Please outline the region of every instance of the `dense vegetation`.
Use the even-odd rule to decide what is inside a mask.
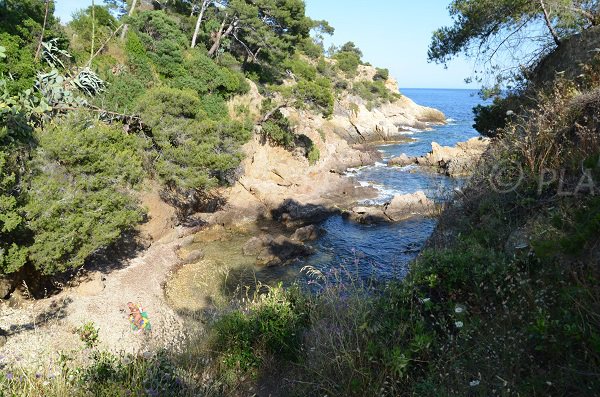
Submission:
[[[345,77],[355,75],[363,54],[351,42],[332,52],[336,61],[325,58],[321,37],[334,31],[326,22],[307,18],[303,0],[173,1],[153,8],[142,2],[112,1],[77,11],[66,26],[60,25],[54,16],[54,3],[42,0],[0,1],[0,273],[17,279],[33,274],[51,275],[80,267],[96,252],[116,243],[147,217],[139,204],[140,190],[150,178],[160,181],[163,199],[176,206],[182,217],[202,207],[213,188],[234,182],[242,155],[240,148],[257,131],[266,143],[296,150],[300,147],[311,165],[319,160],[319,150],[307,136],[295,134],[295,128],[279,109],[290,106],[332,116],[335,97],[353,85]],[[265,99],[259,119],[253,118],[247,108],[229,109],[228,100],[250,91],[250,80],[256,83]],[[381,68],[371,88],[357,84],[356,91],[379,103],[394,99],[387,90],[380,90],[388,73]]]

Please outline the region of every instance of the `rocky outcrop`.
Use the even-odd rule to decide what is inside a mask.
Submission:
[[[486,138],[479,138],[475,137],[465,142],[458,142],[455,147],[442,146],[435,142],[432,142],[432,150],[426,155],[422,157],[408,157],[406,154],[390,159],[387,165],[396,166],[405,166],[413,164],[422,166],[433,167],[438,171],[452,177],[468,176],[472,172],[480,158],[489,146],[490,140]]]
[[[389,202],[381,206],[363,206],[355,207],[348,211],[344,215],[354,221],[365,224],[369,224],[387,222],[398,222],[419,215],[425,216],[433,214],[436,208],[435,203],[427,197],[421,190],[413,194],[397,195]]]
[[[256,256],[256,265],[269,267],[273,266],[284,265],[297,258],[307,256],[313,253],[312,248],[297,240],[280,235],[276,237],[269,235],[264,235],[252,238],[244,245],[243,250],[244,255],[251,256]]]
[[[241,176],[233,186],[220,192],[226,203],[221,211],[211,214],[202,214],[202,219],[208,223],[224,225],[239,224],[263,218],[280,220],[290,227],[297,227],[317,222],[338,211],[338,207],[349,207],[362,199],[375,198],[378,193],[373,187],[361,187],[342,174],[349,168],[368,165],[381,159],[381,154],[367,144],[371,142],[408,139],[402,130],[414,128],[424,129],[431,123],[442,123],[446,119],[442,113],[416,104],[406,97],[401,97],[396,101],[369,110],[364,100],[347,92],[336,102],[334,115],[328,119],[308,110],[285,107],[280,110],[294,126],[294,133],[309,138],[320,153],[320,159],[311,166],[304,155],[266,144],[257,135],[244,146],[245,157],[240,168]],[[235,108],[243,107],[249,109],[249,114],[256,119],[260,118],[260,105],[263,99],[255,85],[250,82],[251,88],[248,94],[234,98],[229,106],[233,118]],[[373,79],[375,68],[361,65],[356,81]],[[398,93],[397,83],[391,79],[385,83],[390,91]]]
[[[405,219],[414,215],[431,215],[435,209],[435,203],[431,200],[421,191],[410,194],[400,195],[395,195],[391,202],[387,203],[384,208],[385,215],[391,220],[396,222]]]
[[[444,114],[438,110],[418,105],[408,97],[402,96],[392,102],[386,103],[371,109],[368,108],[369,104],[359,96],[349,93],[336,102],[334,116],[332,121],[342,129],[347,140],[352,143],[402,141],[415,130],[424,130],[429,129],[431,125],[438,125],[447,122]],[[370,66],[361,65],[353,82],[366,81],[372,81],[377,69]],[[390,78],[384,84],[392,93],[396,94],[400,92],[396,80]]]
[[[324,230],[316,225],[309,225],[304,227],[298,228],[291,237],[291,239],[302,242],[311,241],[315,241],[324,234]]]

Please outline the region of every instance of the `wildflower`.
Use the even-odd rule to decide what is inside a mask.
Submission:
[[[465,310],[464,306],[460,305],[456,305],[454,310],[456,314],[460,314],[464,312]]]
[[[475,387],[479,385],[480,383],[480,381],[478,380],[473,380],[469,382],[469,386],[471,387]]]
[[[506,113],[506,116],[512,116],[514,113],[514,111],[510,110],[509,109]]]
[[[48,381],[44,381],[43,384],[43,386],[45,386],[49,385],[50,382]]]
[[[145,359],[150,359],[152,355],[153,354],[149,351],[145,351],[142,355]]]
[[[464,324],[463,323],[462,321],[457,321],[456,320],[455,325],[458,328],[462,328]]]
[[[127,365],[131,364],[132,360],[128,357],[124,357],[122,361],[123,364],[126,365]]]
[[[14,377],[14,375],[12,373],[8,373],[7,375],[6,373],[6,377],[8,380],[12,380]]]

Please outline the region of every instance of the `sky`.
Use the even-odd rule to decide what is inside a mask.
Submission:
[[[319,20],[327,20],[335,29],[335,35],[326,41],[326,46],[333,43],[339,45],[352,40],[363,52],[365,61],[379,67],[388,68],[392,76],[397,79],[401,88],[479,88],[473,85],[467,85],[463,80],[471,75],[473,68],[472,61],[461,59],[450,62],[447,69],[442,65],[431,64],[427,62],[427,50],[433,30],[452,23],[448,13],[449,0],[386,0],[375,2],[360,0],[306,0],[308,17]],[[67,22],[76,9],[87,7],[91,4],[91,0],[56,0],[56,14],[63,22]]]

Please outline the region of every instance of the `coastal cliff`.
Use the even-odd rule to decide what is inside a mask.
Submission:
[[[344,172],[349,168],[372,164],[381,159],[380,154],[372,147],[375,143],[408,141],[413,131],[427,129],[434,125],[444,124],[446,119],[443,113],[435,109],[419,105],[406,96],[401,95],[395,78],[388,78],[385,82],[385,88],[394,97],[369,109],[367,101],[351,91],[357,83],[373,81],[377,68],[360,64],[357,76],[349,81],[349,88],[343,91],[335,102],[334,113],[329,119],[316,112],[291,106],[282,108],[282,113],[294,124],[294,134],[308,137],[319,151],[321,157],[313,165],[300,151],[291,151],[281,147],[270,145],[257,135],[243,147],[245,157],[241,165],[241,176],[232,187],[220,191],[226,205],[215,214],[203,214],[203,218],[211,223],[228,224],[254,220],[260,217],[271,218],[287,201],[292,200],[301,205],[320,206],[323,212],[334,211],[341,207],[348,207],[360,199],[373,198],[377,193],[373,188],[359,186],[351,179],[344,176]],[[249,94],[234,99],[233,103],[248,106],[253,114],[259,114],[258,107],[264,99],[252,83]]]

